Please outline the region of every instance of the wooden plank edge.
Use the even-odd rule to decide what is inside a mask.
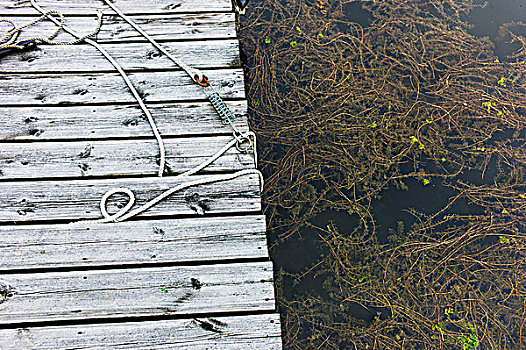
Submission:
[[[100,200],[107,191],[117,188],[127,188],[135,194],[135,209],[168,190],[188,181],[185,177],[168,176],[162,177],[128,178],[88,180],[0,182],[0,222],[15,222],[40,220],[66,220],[71,221],[97,219],[101,218],[100,209]],[[144,217],[178,215],[205,215],[258,212],[261,210],[260,181],[258,174],[243,172],[240,176],[224,181],[226,175],[193,175],[192,180],[205,179],[212,181],[211,183],[189,187],[174,193],[136,217]],[[114,194],[106,207],[109,213],[115,213],[128,203],[128,196],[123,194]],[[81,224],[89,225],[94,224],[90,221]]]
[[[235,13],[219,13],[163,14],[159,15],[145,14],[130,16],[133,21],[158,42],[200,40],[237,38]],[[122,42],[130,43],[135,42],[148,42],[145,38],[123,19],[115,15],[109,14],[104,14],[100,31],[92,38],[100,44]],[[91,16],[68,16],[65,23],[72,29],[80,32],[79,34],[91,33],[97,26],[97,15],[93,11]],[[18,40],[23,40],[35,36],[30,33],[43,36],[49,35],[56,30],[56,25],[50,21],[42,21],[35,24],[29,29],[24,30]],[[41,16],[21,16],[4,14],[0,16],[13,20],[19,27]],[[62,30],[52,41],[66,43],[74,41],[76,37]]]
[[[148,137],[153,136],[151,128],[144,114],[134,103],[133,105],[86,106],[40,107],[5,107],[0,110],[0,140],[10,141],[23,140],[77,140],[119,138]],[[202,134],[210,135],[232,133],[232,128],[222,123],[218,115],[209,102],[184,102],[180,103],[160,103],[147,105],[154,118],[159,131],[164,136],[180,136]],[[248,131],[247,110],[247,101],[224,101],[236,116],[233,124],[242,132]]]
[[[130,0],[117,3],[118,8],[128,15],[150,14],[189,13],[216,12],[232,12],[233,9],[231,0],[203,0],[181,1],[175,2],[171,0],[148,0],[148,6],[144,6],[144,1],[140,0]],[[93,15],[96,11],[101,10],[105,13],[114,14],[113,10],[101,1],[87,3],[81,0],[60,1],[50,0],[38,0],[37,3],[43,8],[47,10],[56,10],[65,15]],[[23,15],[35,15],[39,13],[29,3],[29,1],[7,0],[2,0],[0,3],[0,15],[12,14]]]
[[[6,74],[0,75],[0,106],[14,106],[18,105],[31,106],[40,106],[44,105],[65,106],[84,104],[136,103],[136,100],[130,92],[128,87],[118,73],[85,73],[76,75],[48,74],[36,75]],[[201,87],[196,84],[185,72],[178,71],[174,72],[139,72],[127,74],[145,103],[174,102],[185,102],[185,100],[204,100],[206,96]],[[203,74],[207,75],[211,83],[223,99],[245,99],[244,73],[242,69],[220,69],[218,70],[204,70]]]
[[[47,269],[120,265],[131,264],[173,263],[210,262],[233,259],[268,259],[265,216],[260,215],[240,216],[191,219],[138,220],[130,222],[99,224],[82,227],[71,225],[20,225],[0,226],[0,269],[4,272],[21,269]]]
[[[192,319],[186,319],[86,325],[44,327],[34,327],[0,330],[0,348],[7,350],[66,349],[160,349],[201,350],[211,349],[238,350],[253,349],[282,350],[280,316],[276,313],[271,314],[221,317],[203,317]]]
[[[3,143],[0,149],[0,180],[18,180],[44,178],[48,179],[57,178],[79,178],[138,176],[154,176],[158,173],[160,152],[157,140],[119,140],[117,141],[45,142],[17,143]],[[216,137],[171,138],[163,138],[166,155],[165,175],[175,175],[194,168],[207,160],[235,138],[232,136],[214,136]],[[201,172],[224,172],[255,168],[254,154],[250,153],[245,154],[238,151],[234,145]]]
[[[104,72],[114,72],[115,68],[98,50],[86,43],[72,46],[39,45],[37,49],[4,56],[0,62],[0,73],[25,73],[40,74],[57,72],[61,73]],[[199,69],[235,68],[241,67],[239,52],[239,43],[237,39],[225,39],[221,40],[168,42],[162,44],[171,54],[185,62],[190,62],[193,67]],[[182,69],[148,43],[118,43],[114,44],[101,44],[120,65],[126,72],[133,72],[145,70],[168,70],[177,71]],[[82,64],[79,64],[79,57],[82,57]]]
[[[270,312],[275,310],[275,306],[272,263],[269,261],[189,266],[132,268],[123,269],[75,271],[0,275],[1,296],[3,300],[1,305],[0,324],[11,325],[39,322],[84,320],[91,319],[100,320],[104,319],[203,314],[209,313]]]

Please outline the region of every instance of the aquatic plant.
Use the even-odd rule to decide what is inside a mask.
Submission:
[[[478,349],[479,343],[478,337],[474,333],[470,333],[468,336],[464,335],[457,337],[458,340],[462,347],[462,350],[474,350]]]
[[[282,313],[285,349],[457,349],[469,346],[484,349],[526,349],[523,307],[526,302],[524,255],[526,248],[526,177],[526,132],[526,78],[523,65],[526,42],[518,34],[510,38],[520,45],[518,51],[496,63],[493,45],[488,39],[473,36],[465,19],[475,4],[469,0],[360,1],[370,16],[369,25],[361,25],[349,18],[346,0],[268,1],[259,0],[241,23],[240,35],[248,60],[248,99],[266,102],[250,108],[250,121],[260,140],[262,169],[267,178],[263,199],[273,250],[308,232],[319,238],[322,256],[297,274],[285,270],[279,275],[278,302]],[[416,219],[414,224],[392,228],[387,241],[379,241],[372,203],[387,188],[409,189],[408,179],[432,180],[435,187],[427,186],[426,193],[439,186],[451,193],[445,206],[431,213],[407,209]],[[340,227],[314,224],[314,217],[328,210],[346,212],[356,218],[356,224]],[[297,292],[303,281],[321,281],[323,291]],[[266,45],[260,37],[272,33],[273,45]],[[301,46],[297,42],[299,33],[295,24],[301,23]],[[469,209],[467,213],[455,210],[461,203]],[[356,308],[369,316],[357,317]],[[501,243],[499,237],[510,239],[510,243]],[[445,305],[455,311],[446,313]]]

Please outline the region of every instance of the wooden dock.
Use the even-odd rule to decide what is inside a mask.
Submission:
[[[0,57],[0,349],[107,349],[281,349],[280,318],[276,312],[272,266],[268,255],[265,220],[261,213],[260,182],[255,174],[183,189],[136,217],[124,222],[74,225],[70,222],[101,218],[100,199],[110,189],[127,187],[135,194],[137,206],[186,180],[174,176],[200,164],[233,138],[231,126],[223,124],[200,87],[100,0],[41,0],[37,3],[47,10],[58,10],[66,16],[66,24],[76,32],[89,33],[96,25],[96,10],[103,9],[102,30],[94,38],[123,66],[152,113],[166,145],[165,177],[158,177],[159,149],[149,124],[118,72],[95,48],[85,43],[72,46],[40,45],[35,49]],[[235,127],[248,132],[244,79],[236,31],[236,17],[230,0],[114,0],[115,4],[178,58],[204,72],[236,116]],[[256,167],[253,153],[242,154],[234,146],[194,178],[227,174]],[[28,1],[0,0],[0,16],[22,24],[40,16]],[[56,29],[52,22],[44,21],[23,31],[26,37],[47,35]],[[124,195],[114,195],[108,203],[108,212],[116,212],[128,202]],[[55,41],[70,41],[74,37],[62,32]],[[0,22],[0,37],[10,27]]]

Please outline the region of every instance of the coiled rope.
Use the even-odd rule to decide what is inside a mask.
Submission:
[[[54,18],[50,15],[55,15],[59,17],[60,21],[55,20],[58,27],[52,34],[47,37],[35,37],[23,40],[25,42],[34,42],[34,44],[39,44],[46,43],[44,44],[63,46],[77,44],[99,33],[102,23],[102,12],[98,11],[97,13],[98,21],[97,25],[94,31],[84,36],[80,36],[75,40],[68,42],[59,42],[53,41],[60,32],[60,31],[64,29],[65,21],[63,14],[57,11],[51,10],[44,13],[38,18],[32,21],[26,23],[20,26],[18,26],[16,22],[8,18],[0,19],[0,22],[5,22],[11,24],[12,28],[0,39],[0,49],[22,49],[26,46],[22,46],[17,40],[22,30],[38,23],[48,18]]]
[[[250,175],[258,175],[260,182],[260,189],[263,189],[263,175],[256,169],[241,170],[231,174],[209,176],[193,180],[189,177],[209,165],[234,145],[241,151],[247,152],[251,148],[257,161],[255,134],[251,132],[243,133],[236,129],[231,120],[228,120],[234,131],[232,140],[201,164],[175,177],[185,179],[185,182],[167,190],[138,208],[131,210],[135,202],[134,192],[126,188],[117,188],[110,190],[103,195],[100,202],[100,208],[103,218],[96,220],[80,221],[71,224],[116,222],[123,221],[144,212],[174,193],[186,188],[199,185],[231,180],[241,176]],[[163,176],[165,165],[165,146],[152,115],[142,100],[139,94],[123,69],[115,60],[101,45],[85,36],[81,36],[65,25],[62,14],[59,21],[51,15],[59,13],[55,11],[44,11],[34,0],[30,0],[32,6],[41,13],[42,17],[46,17],[54,23],[61,29],[77,38],[76,42],[84,41],[99,50],[117,70],[124,80],[140,107],[147,117],[152,130],[157,140],[160,152],[160,164],[158,172],[159,177]],[[196,69],[190,67],[180,60],[172,55],[114,5],[107,0],[102,0],[120,16],[131,25],[153,45],[180,67],[198,84],[205,88],[212,88],[208,82],[208,78]],[[110,215],[106,209],[109,198],[115,194],[123,194],[128,196],[128,203],[116,213]],[[213,89],[211,93],[204,92],[209,99],[211,95],[219,97],[220,108],[228,110],[229,114],[233,115]],[[220,116],[224,119],[217,107],[213,104]],[[99,24],[103,15],[99,14]],[[242,143],[249,143],[243,147]]]

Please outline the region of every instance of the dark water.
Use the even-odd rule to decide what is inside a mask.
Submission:
[[[516,44],[509,44],[504,36],[499,35],[499,29],[502,24],[505,23],[526,21],[526,1],[520,0],[490,0],[484,8],[477,8],[473,10],[470,22],[473,26],[472,33],[478,36],[488,36],[494,42],[496,55],[503,59],[512,52],[516,51],[520,47]],[[521,34],[526,35],[526,29],[523,29]]]
[[[282,271],[282,295],[288,300],[299,299],[307,295],[315,295],[322,299],[331,299],[323,286],[325,275],[317,272],[316,264],[328,253],[320,238],[318,229],[312,228],[303,228],[299,233],[283,241],[278,238],[279,232],[269,232],[269,239],[272,247],[271,256],[277,272]],[[408,229],[418,219],[410,212],[414,211],[431,214],[446,206],[454,191],[439,180],[433,180],[425,185],[417,179],[404,179],[407,189],[387,188],[380,193],[380,198],[372,201],[372,211],[376,227],[377,240],[381,243],[388,243],[390,232]],[[526,0],[490,0],[484,7],[475,9],[468,20],[473,26],[471,30],[472,34],[480,37],[487,36],[495,44],[495,53],[503,62],[508,54],[518,49],[518,44],[509,44],[509,37],[498,32],[503,23],[526,21]],[[340,232],[351,234],[359,224],[359,218],[344,211],[328,210],[310,220],[311,225],[323,228],[332,223]],[[480,171],[467,169],[456,178],[475,185],[491,184],[497,171],[495,161],[490,161],[484,176]],[[358,23],[363,27],[371,26],[371,15],[357,2],[348,2],[344,7],[344,13],[348,20]],[[370,322],[378,312],[383,317],[389,317],[387,310],[367,308],[355,303],[349,309],[350,314],[357,319]],[[464,200],[459,200],[445,212],[465,215],[482,213],[485,209]],[[347,27],[343,24],[339,30],[345,31]],[[506,139],[509,135],[502,133],[501,138]],[[253,4],[262,1],[252,0]],[[291,277],[292,275],[301,276],[301,278]],[[265,15],[270,19],[271,13]],[[433,168],[432,163],[427,168]]]

